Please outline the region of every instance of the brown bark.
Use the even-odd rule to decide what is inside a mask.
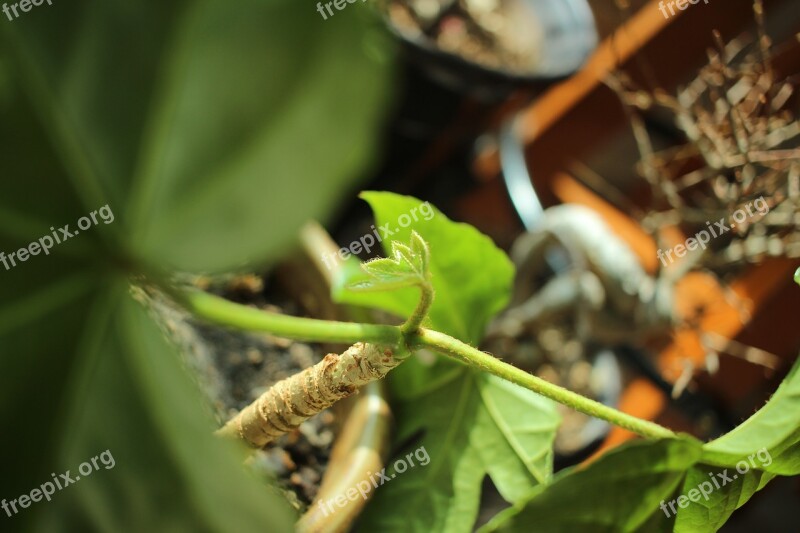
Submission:
[[[329,354],[319,363],[277,383],[255,401],[244,409],[221,428],[216,434],[243,439],[249,446],[260,448],[287,432],[296,428],[307,419],[357,391],[360,386],[382,378],[393,368],[400,364],[389,349],[365,343],[357,343],[341,354]]]

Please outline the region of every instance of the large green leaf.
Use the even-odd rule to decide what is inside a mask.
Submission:
[[[800,370],[800,360],[798,360],[792,370],[766,405],[743,423],[727,434],[705,445],[703,459],[708,463],[731,467],[764,449],[769,453],[770,461],[761,464],[760,469],[779,475],[800,475],[800,451],[798,447],[800,440]]]
[[[704,445],[702,459],[714,464],[698,463],[687,472],[681,493],[689,496],[694,489],[695,495],[684,509],[679,509],[674,528],[676,532],[696,533],[715,532],[725,524],[735,510],[743,505],[777,475],[795,475],[800,472],[800,377],[797,372],[800,365],[799,359],[767,404],[742,424],[727,434]],[[794,277],[800,284],[800,269]]]
[[[561,418],[555,412],[551,401],[494,376],[481,375],[478,384],[483,408],[476,420],[482,442],[477,442],[484,466],[503,497],[510,502],[517,502],[532,486],[550,481],[553,468],[553,440]]]
[[[670,500],[684,478],[686,472],[700,457],[701,447],[698,441],[674,439],[631,443],[611,452],[585,467],[568,470],[559,474],[551,485],[534,488],[528,497],[511,508],[502,512],[480,531],[527,532],[585,532],[590,533],[632,531],[664,531],[670,521],[660,507],[663,500]]]
[[[797,441],[798,429],[797,408],[798,362],[766,406],[734,430],[718,439],[703,445],[689,440],[662,441],[658,444],[642,443],[613,451],[585,469],[561,474],[551,486],[537,488],[520,503],[493,520],[486,531],[526,531],[535,523],[537,531],[671,531],[691,533],[713,533],[723,526],[732,514],[777,475],[795,475],[800,461],[800,446]],[[662,477],[664,463],[658,456],[669,450],[669,458],[681,446],[691,447],[684,463],[671,462],[670,477]],[[608,493],[623,500],[608,501]],[[563,500],[565,491],[572,495],[572,499]],[[625,480],[629,476],[637,477],[635,482]],[[620,474],[611,473],[619,468]]]
[[[488,474],[507,501],[515,501],[533,487],[548,480],[552,472],[552,444],[559,419],[552,402],[522,388],[448,360],[438,359],[431,365],[413,357],[389,376],[398,423],[396,440],[399,444],[418,437],[417,444],[425,447],[431,458],[431,465],[409,470],[378,491],[359,524],[362,530],[447,531],[466,531],[472,529],[477,515],[483,478]],[[470,226],[453,222],[430,206],[430,215],[405,224],[423,204],[418,199],[387,193],[369,192],[362,195],[374,209],[377,226],[386,227],[395,233],[382,244],[389,255],[393,239],[408,243],[412,229],[421,235],[431,249],[429,266],[436,295],[426,325],[473,343],[479,340],[489,319],[508,302],[514,269],[507,257],[486,237]],[[405,316],[413,312],[419,298],[418,289],[403,289],[385,293],[372,293],[369,298],[344,288],[359,277],[347,268],[334,295],[342,301],[375,307]],[[411,516],[396,504],[399,500],[416,512]]]
[[[57,468],[52,459],[63,442],[64,428],[61,422],[68,394],[68,378],[76,369],[75,356],[87,322],[88,308],[102,290],[96,282],[105,275],[104,268],[87,253],[87,249],[99,255],[94,232],[56,246],[46,256],[42,251],[13,267],[10,256],[36,239],[50,234],[49,228],[74,221],[86,212],[64,178],[65,174],[19,88],[15,83],[0,110],[0,160],[4,173],[0,181],[0,250],[7,265],[0,263],[0,419],[4,429],[0,449],[4,457],[13,458],[5,463],[0,481],[0,498],[15,499],[47,480]],[[14,520],[13,527],[23,531],[38,509],[29,509],[10,518],[0,512],[2,520]],[[112,226],[94,228],[107,232]]]
[[[800,471],[800,377],[798,373],[799,360],[767,404],[742,424],[727,434],[703,446],[703,460],[710,464],[698,464],[689,471],[684,482],[682,493],[686,494],[702,485],[705,490],[701,491],[702,499],[697,499],[679,511],[675,525],[675,532],[715,532],[727,521],[734,511],[743,505],[777,475],[797,475]]]
[[[474,425],[481,407],[473,376],[460,373],[416,399],[392,403],[398,424],[395,442],[401,443],[424,432],[421,439],[413,441],[414,449],[423,445],[431,460],[427,466],[418,465],[395,477],[391,482],[379,487],[358,524],[358,531],[405,531],[412,532],[451,531],[455,532],[470,531],[474,522],[479,502],[481,482],[486,474],[478,444],[480,430]],[[397,454],[402,457],[405,447]],[[404,364],[415,364],[411,361]]]
[[[686,475],[681,492],[690,499],[685,508],[681,508],[676,504],[678,512],[674,527],[674,532],[685,533],[713,533],[723,526],[734,511],[746,503],[755,493],[766,485],[775,475],[758,470],[750,470],[742,475],[733,470],[703,464],[699,464],[692,467]]]
[[[430,466],[418,466],[398,475],[391,483],[380,487],[359,524],[359,531],[467,531],[473,528],[479,506],[482,479],[488,474],[508,501],[515,501],[533,487],[548,480],[552,472],[552,443],[559,420],[552,403],[512,384],[463,368],[450,373],[444,368],[429,378],[429,386],[414,397],[394,402],[398,424],[396,439],[397,444],[416,438],[413,446],[424,446],[431,459]],[[420,364],[416,359],[403,364],[415,367]],[[412,515],[404,511],[406,507],[416,509]],[[397,505],[402,500],[403,508]]]

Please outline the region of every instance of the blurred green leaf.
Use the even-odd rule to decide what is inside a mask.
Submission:
[[[24,63],[30,92],[67,162],[86,206],[109,202],[120,213],[134,254],[152,263],[192,271],[221,271],[274,257],[293,240],[300,225],[310,218],[325,218],[376,150],[375,130],[388,96],[388,56],[378,60],[371,50],[384,49],[381,33],[365,22],[366,9],[325,24],[314,9],[303,9],[288,0],[238,2],[235,8],[223,1],[141,2],[134,7],[88,0],[36,10],[5,27]]]
[[[54,459],[62,444],[66,429],[63,423],[65,406],[69,403],[69,379],[77,369],[76,355],[88,321],[89,308],[102,291],[108,272],[102,261],[96,232],[109,231],[107,226],[56,246],[46,256],[43,252],[13,266],[10,256],[34,240],[51,233],[49,227],[72,223],[86,212],[66,178],[58,159],[19,86],[10,86],[9,105],[0,108],[0,158],[4,174],[0,182],[0,249],[6,264],[0,263],[0,422],[4,429],[0,449],[6,458],[0,478],[0,499],[15,499],[50,479],[50,474],[58,469]],[[11,517],[0,511],[0,520],[15,530],[25,531],[43,504]]]
[[[266,524],[279,531],[290,531],[294,516],[273,490],[250,478],[239,465],[244,456],[234,453],[233,443],[221,441],[212,435],[214,424],[202,406],[205,401],[154,323],[128,295],[125,285],[118,284],[95,298],[87,308],[89,317],[77,346],[78,354],[67,376],[60,376],[63,391],[56,409],[43,410],[56,416],[30,421],[43,429],[50,428],[46,445],[52,453],[21,473],[19,489],[8,497],[26,493],[52,477],[48,474],[70,471],[76,483],[55,493],[51,502],[42,501],[10,518],[19,524],[31,524],[32,529],[52,531],[96,530],[131,531],[193,530],[198,531],[262,531]],[[78,467],[107,449],[115,462],[78,479]],[[29,393],[34,395],[38,379],[32,374]]]
[[[274,488],[248,475],[234,446],[213,438],[214,422],[207,416],[203,398],[172,347],[127,292],[127,276],[177,268],[194,272],[235,268],[276,257],[306,219],[325,216],[375,153],[375,129],[388,93],[388,48],[366,10],[324,25],[315,10],[284,0],[230,4],[220,0],[124,3],[83,1],[39,7],[0,28],[2,69],[12,68],[0,102],[0,252],[10,254],[51,231],[107,204],[116,218],[9,269],[0,264],[0,419],[6,432],[1,451],[8,460],[0,477],[0,498],[17,498],[59,474],[108,449],[117,462],[113,469],[101,470],[10,518],[0,513],[13,529],[59,531],[289,531],[295,518]]]

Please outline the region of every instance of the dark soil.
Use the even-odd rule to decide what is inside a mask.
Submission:
[[[151,298],[171,338],[178,343],[185,358],[209,399],[209,408],[221,425],[243,408],[256,399],[272,385],[318,362],[325,354],[319,346],[273,337],[269,335],[240,332],[208,325],[197,321],[160,298]],[[335,415],[333,411],[325,411],[252,456],[250,465],[263,475],[276,479],[290,501],[301,511],[314,499],[327,464],[334,437]],[[264,290],[261,278],[254,276],[242,276],[224,282],[212,283],[202,281],[195,283],[220,296],[261,309],[292,315],[300,315],[299,307],[275,290]]]

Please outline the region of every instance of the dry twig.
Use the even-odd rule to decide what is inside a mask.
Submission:
[[[357,391],[359,387],[382,378],[393,368],[402,362],[395,358],[390,350],[370,344],[357,343],[341,354],[329,354],[319,363],[277,383],[218,430],[219,435],[240,438],[252,447],[259,448],[297,427],[304,421]]]

